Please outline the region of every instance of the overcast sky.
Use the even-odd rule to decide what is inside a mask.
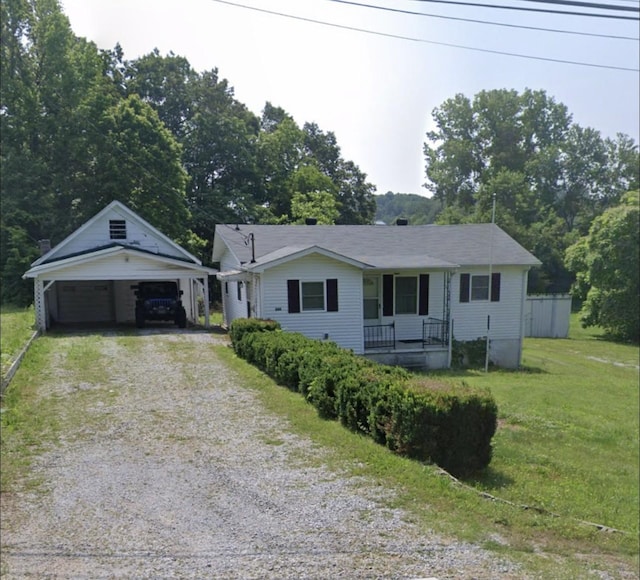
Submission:
[[[228,79],[238,99],[258,115],[267,101],[286,110],[299,123],[316,122],[323,131],[334,131],[345,158],[355,162],[382,194],[388,191],[426,195],[423,147],[426,131],[432,128],[431,111],[458,92],[470,97],[482,90],[540,88],[567,106],[575,122],[598,129],[605,137],[624,132],[639,142],[640,79],[638,72],[604,69],[514,57],[363,33],[255,11],[211,0],[61,0],[62,5],[75,33],[95,42],[100,48],[109,49],[120,43],[129,61],[158,48],[162,55],[171,52],[186,57],[198,72],[218,67],[220,77]],[[230,0],[235,3],[331,23],[422,40],[539,57],[639,69],[639,41],[611,39],[503,27],[439,18],[400,14],[324,0]],[[639,22],[455,6],[416,0],[369,0],[368,4],[444,16],[638,38]],[[543,10],[549,5],[525,0],[488,2]],[[638,8],[638,0],[601,0],[603,4]],[[588,11],[564,6],[556,9]],[[630,16],[634,13],[611,12]]]

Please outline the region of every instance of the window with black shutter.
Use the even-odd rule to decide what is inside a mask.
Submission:
[[[300,313],[300,287],[299,280],[287,280],[288,302],[288,313]]]
[[[327,301],[327,312],[336,312],[339,310],[338,305],[338,279],[326,279]]]
[[[419,298],[418,315],[425,316],[429,314],[429,274],[421,274],[419,277]]]
[[[460,274],[460,287],[459,302],[464,303],[469,302],[470,294],[470,274],[466,273]]]
[[[394,279],[393,275],[383,275],[383,316],[393,316],[394,312]]]
[[[501,273],[492,273],[491,277],[488,275],[471,275],[466,273],[460,275],[460,302],[481,301],[485,301],[489,300],[489,289],[491,289],[491,301],[496,302],[500,301],[501,284]]]
[[[501,280],[501,273],[492,273],[491,282],[491,302],[500,302]]]

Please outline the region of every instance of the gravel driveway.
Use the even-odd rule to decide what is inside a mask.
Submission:
[[[309,440],[290,433],[286,422],[265,410],[251,390],[244,388],[209,346],[226,341],[225,336],[188,331],[166,333],[150,330],[137,335],[128,349],[114,332],[99,336],[105,375],[100,381],[82,382],[64,364],[65,352],[87,336],[71,335],[56,339],[57,358],[42,395],[64,397],[83,420],[75,421],[59,443],[36,459],[32,474],[44,482],[35,490],[15,493],[2,509],[2,554],[4,578],[18,578],[523,578],[517,568],[474,546],[423,533],[385,502],[392,490],[382,490],[367,481],[331,470],[322,462],[324,452]]]

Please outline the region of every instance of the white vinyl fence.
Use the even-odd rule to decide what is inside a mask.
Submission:
[[[525,336],[543,338],[567,338],[569,333],[569,325],[572,299],[570,294],[541,294],[527,296],[525,307]]]

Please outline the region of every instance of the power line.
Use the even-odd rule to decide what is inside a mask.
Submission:
[[[595,13],[544,9],[538,8],[532,8],[516,6],[510,6],[490,4],[468,2],[456,0],[413,0],[419,2],[426,2],[453,5],[466,6],[478,8],[487,8],[509,10],[542,13],[563,15],[615,19],[622,20],[639,21],[640,17],[627,16],[611,14],[599,14]]]
[[[218,3],[282,17],[331,27],[384,37],[442,46],[511,57],[550,62],[595,68],[633,72],[640,72],[640,69],[611,65],[605,65],[545,57],[508,52],[461,45],[411,37],[376,31],[345,25],[338,24],[300,16],[293,15],[246,5],[225,0],[209,0]]]
[[[618,11],[640,12],[640,8],[589,2],[585,2],[573,0],[520,0],[523,1],[555,5],[564,5],[581,7],[605,10]]]
[[[418,12],[368,4],[364,4],[347,0],[326,0],[328,1],[342,4],[355,6],[404,14],[427,17],[466,22],[504,27],[540,31],[575,35],[604,38],[620,40],[627,40],[638,41],[640,38],[634,37],[586,32],[547,28],[489,21],[459,17],[447,16],[429,13]]]

